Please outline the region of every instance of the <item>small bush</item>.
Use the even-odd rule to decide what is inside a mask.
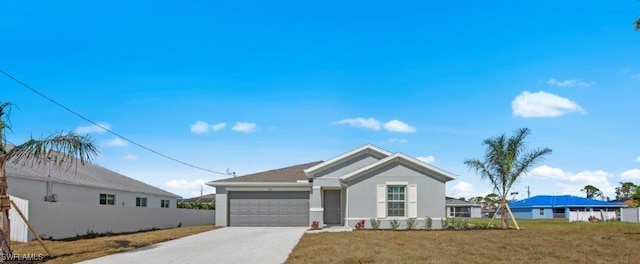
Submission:
[[[448,229],[449,225],[448,227],[448,220],[446,217],[441,219],[441,223],[442,229]]]
[[[431,217],[430,216],[426,216],[425,221],[425,229],[430,230],[432,229],[433,221]]]
[[[380,222],[379,220],[375,218],[371,218],[370,220],[371,228],[375,230],[378,230],[380,227]]]
[[[357,230],[361,230],[365,228],[365,220],[361,220],[357,222],[355,226],[355,227]]]
[[[400,222],[396,219],[394,219],[390,221],[390,226],[392,230],[397,230],[400,226]]]
[[[455,217],[457,218],[453,218],[452,225],[453,229],[458,230],[464,230],[468,229],[468,220],[469,219],[465,218]]]
[[[414,218],[408,218],[406,222],[407,229],[409,230],[414,229],[415,225],[416,225],[415,223],[416,219]]]
[[[311,227],[312,230],[318,230],[319,228],[319,221],[313,221]]]

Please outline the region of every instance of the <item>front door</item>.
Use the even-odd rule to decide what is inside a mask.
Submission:
[[[340,190],[324,190],[324,223],[328,225],[338,225],[341,223],[341,219],[340,214],[341,214],[340,201]]]

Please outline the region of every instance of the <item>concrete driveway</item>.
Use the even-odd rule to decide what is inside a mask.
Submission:
[[[157,244],[130,251],[107,256],[83,262],[92,264],[103,263],[112,263],[116,264],[127,263],[283,263],[306,230],[306,227],[226,227],[223,228]]]

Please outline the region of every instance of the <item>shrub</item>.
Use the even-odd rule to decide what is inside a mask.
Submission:
[[[394,219],[390,221],[390,226],[392,230],[397,230],[400,226],[400,222],[396,219]]]
[[[415,223],[416,219],[414,218],[408,218],[406,222],[407,229],[409,230],[414,228],[416,224]]]
[[[426,216],[425,221],[425,229],[430,230],[432,229],[433,220],[432,219],[430,216]]]
[[[448,229],[449,225],[448,227],[448,220],[446,217],[441,219],[441,223],[442,229]]]
[[[365,220],[361,220],[357,222],[355,226],[355,227],[357,230],[361,230],[365,228]]]
[[[371,218],[370,220],[371,228],[376,230],[380,228],[380,221],[376,218]]]
[[[468,220],[467,218],[463,218],[455,217],[457,218],[453,218],[452,225],[454,230],[464,230],[468,229]]]
[[[311,227],[312,230],[318,230],[319,228],[319,221],[313,221]]]

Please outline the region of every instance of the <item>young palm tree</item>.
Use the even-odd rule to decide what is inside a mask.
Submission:
[[[11,254],[10,241],[10,227],[9,216],[10,204],[7,192],[8,186],[6,175],[6,166],[8,162],[11,162],[25,166],[41,165],[48,162],[53,166],[69,169],[74,164],[80,163],[83,165],[88,162],[99,153],[91,139],[87,137],[73,133],[57,133],[41,139],[30,139],[21,145],[13,146],[8,143],[6,135],[11,131],[11,127],[9,123],[9,116],[11,108],[11,103],[0,103],[0,240],[2,253],[7,254]]]
[[[508,229],[508,224],[506,212],[507,206],[507,196],[512,186],[522,175],[527,173],[535,163],[541,161],[545,155],[549,154],[553,151],[548,148],[544,148],[527,151],[525,144],[525,139],[530,133],[529,128],[522,128],[515,131],[513,135],[508,138],[503,134],[497,137],[484,140],[483,143],[486,147],[484,161],[477,159],[469,159],[463,163],[480,175],[482,179],[489,179],[498,195],[500,200],[501,220],[503,229]]]

